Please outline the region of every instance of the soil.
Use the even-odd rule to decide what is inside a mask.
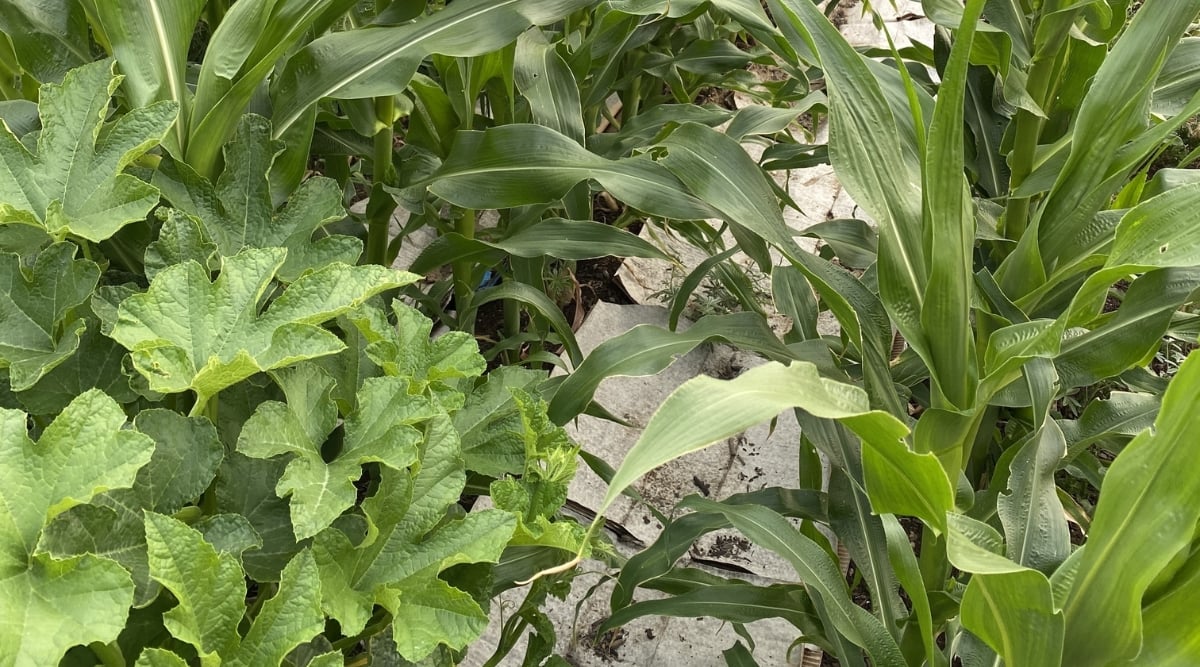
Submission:
[[[597,619],[581,637],[581,645],[586,647],[605,662],[612,662],[621,659],[619,650],[624,644],[628,636],[628,632],[624,627],[616,628],[598,636],[597,631],[605,619]]]

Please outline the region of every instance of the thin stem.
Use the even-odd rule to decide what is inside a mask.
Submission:
[[[373,180],[377,187],[391,182],[393,171],[392,165],[394,136],[393,125],[395,106],[395,98],[390,95],[375,98],[376,117],[381,126],[374,138],[373,167],[374,165]],[[390,207],[375,207],[368,221],[368,235],[366,257],[368,263],[383,265],[387,265],[387,250],[391,212]]]
[[[521,306],[519,302],[514,299],[505,299],[503,302],[503,311],[505,335],[508,337],[515,336],[520,333],[521,325],[520,319],[521,313]],[[519,348],[515,349],[506,350],[504,354],[507,363],[514,364],[518,362],[520,354]]]
[[[472,283],[473,264],[469,259],[453,262],[452,266],[455,300],[459,330],[472,334],[474,330],[474,314],[467,312],[475,287]],[[464,209],[459,217],[455,222],[455,231],[467,239],[473,239],[475,235],[476,221],[476,211],[472,209]]]
[[[101,662],[105,667],[125,667],[127,663],[119,646],[114,642],[109,643],[93,642],[87,646]]]

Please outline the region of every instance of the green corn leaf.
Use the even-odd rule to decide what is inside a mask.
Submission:
[[[880,228],[879,281],[883,303],[909,343],[926,359],[931,359],[920,319],[925,297],[929,257],[922,238],[921,190],[915,148],[902,141],[901,125],[875,72],[864,58],[852,48],[816,6],[803,0],[771,0],[770,5],[778,22],[786,22],[819,56],[830,99],[830,158],[839,178],[854,198]],[[959,209],[946,214],[959,216]]]
[[[1064,390],[1093,384],[1105,378],[1116,376],[1132,367],[1142,365],[1157,351],[1174,314],[1200,286],[1200,267],[1154,269],[1134,281],[1127,291],[1120,307],[1110,319],[1091,331],[1070,337],[1062,342],[1060,352],[1053,360]]]
[[[425,275],[438,267],[458,261],[468,260],[479,264],[496,264],[507,255],[527,258],[550,257],[569,260],[591,259],[608,256],[623,257],[640,257],[670,260],[668,256],[652,244],[627,231],[603,223],[550,218],[523,228],[502,239],[491,241],[468,239],[457,233],[442,234],[422,252],[408,270]]]
[[[385,290],[413,282],[417,276],[375,266],[352,267],[335,263],[293,282],[260,316],[258,312],[265,291],[286,259],[286,249],[248,249],[224,260],[220,277],[210,283],[207,270],[192,261],[165,269],[154,278],[148,291],[123,300],[112,337],[131,350],[134,366],[149,382],[152,390],[170,394],[190,389],[197,393],[199,410],[215,393],[256,373],[339,352],[344,346],[336,336],[318,326],[362,304],[367,298]],[[200,317],[208,324],[199,330],[192,323]]]
[[[468,513],[466,518],[443,522],[448,508],[457,502],[465,483],[457,436],[447,417],[438,417],[428,423],[419,463],[414,470],[397,473],[384,469],[378,491],[361,505],[373,529],[367,536],[355,536],[355,540],[334,526],[316,536],[313,549],[321,574],[324,613],[340,622],[343,633],[358,633],[365,627],[375,604],[382,604],[398,618],[405,614],[404,589],[435,593],[432,582],[443,569],[459,563],[496,562],[517,525],[514,515],[497,510]],[[421,660],[438,642],[462,649],[462,614],[430,614],[412,611],[425,618],[442,618],[448,626],[425,629],[437,635],[436,643],[425,636],[400,649],[407,660]],[[469,614],[471,634],[478,636],[486,625],[486,615],[478,608]],[[463,599],[452,593],[442,596],[441,603],[461,610]],[[433,604],[426,599],[421,608],[428,609]]]
[[[964,592],[961,607],[962,625],[981,638],[1003,658],[1006,664],[1034,667],[1056,667],[1065,664],[1062,660],[1063,619],[1061,614],[1056,612],[1049,582],[1045,575],[1032,569],[1014,572],[995,574],[978,574],[973,577]]]
[[[504,208],[555,201],[563,197],[580,182],[591,178],[626,204],[651,215],[684,220],[719,217],[714,210],[691,194],[676,177],[657,163],[645,156],[612,160],[590,152],[567,137],[540,125],[513,124],[481,132],[467,131],[458,133],[451,152],[437,172],[429,180],[430,190],[436,195],[458,205],[469,208]]]
[[[649,325],[641,325],[598,345],[561,385],[550,403],[549,414],[554,423],[564,424],[585,410],[600,383],[606,378],[618,375],[629,376],[652,375],[665,369],[679,356],[706,342],[719,339],[749,349],[765,353],[776,359],[789,359],[792,355],[778,340],[759,316],[751,313],[734,313],[703,317],[685,331],[675,332]]]
[[[13,391],[28,390],[49,372],[75,354],[86,326],[85,320],[71,318],[73,311],[87,300],[98,282],[100,271],[96,263],[83,259],[73,259],[77,248],[68,242],[51,246],[38,254],[31,270],[27,272],[21,265],[21,257],[12,254],[0,253],[0,330],[0,364],[7,366]]]
[[[1142,7],[1101,65],[1073,123],[1070,156],[1060,171],[1038,219],[1038,243],[1048,268],[1077,259],[1062,254],[1088,226],[1093,216],[1123,182],[1100,188],[1110,174],[1107,167],[1117,159],[1119,148],[1145,127],[1145,109],[1153,93],[1154,83],[1167,58],[1200,10],[1200,0],[1149,0]]]
[[[1004,527],[1008,557],[1017,563],[1046,574],[1052,573],[1071,552],[1070,538],[1061,502],[1058,498],[1054,476],[1066,451],[1065,438],[1055,422],[1047,421],[1020,449],[1011,462],[1007,490],[997,498],[997,512]]]
[[[637,587],[652,587],[671,573],[677,560],[691,549],[696,540],[703,535],[730,527],[729,520],[722,514],[710,512],[692,512],[678,517],[666,523],[653,544],[631,557],[621,569],[609,603],[614,611],[632,604]],[[795,517],[826,523],[825,496],[819,492],[772,487],[758,491],[736,494],[722,500],[722,504],[749,504],[765,506],[787,517]]]
[[[210,37],[197,82],[193,109],[190,119],[186,160],[200,174],[211,179],[216,177],[220,163],[221,147],[233,135],[242,115],[261,92],[264,81],[275,72],[279,60],[292,53],[302,41],[322,32],[335,20],[353,6],[355,0],[252,0],[231,5],[225,17]],[[283,108],[296,112],[288,127],[276,127],[275,137],[283,137],[292,126],[313,118],[307,105]],[[307,140],[290,153],[307,154]],[[298,183],[301,174],[291,174]]]
[[[434,53],[458,57],[483,55],[506,46],[532,25],[547,25],[589,4],[588,0],[469,0],[452,4],[444,9],[410,23],[396,26],[373,27],[329,34],[314,41],[290,58],[275,87],[276,137],[287,130],[309,106],[326,97],[349,99],[393,95],[403,92],[423,58]]]
[[[271,140],[269,120],[249,113],[241,118],[234,137],[225,147],[225,169],[214,185],[183,162],[175,162],[156,172],[155,183],[173,205],[197,219],[222,256],[230,257],[247,248],[287,247],[287,261],[279,272],[280,280],[294,281],[301,273],[337,262],[355,264],[362,250],[362,242],[356,238],[342,235],[325,235],[318,239],[313,238],[324,225],[345,218],[341,189],[334,180],[320,177],[304,181],[290,197],[287,206],[276,211],[269,177],[273,164],[284,148],[283,141]]]
[[[1200,483],[1191,472],[1197,463],[1197,450],[1191,444],[1200,425],[1200,410],[1195,399],[1200,393],[1200,355],[1193,354],[1184,362],[1168,388],[1153,430],[1144,432],[1132,441],[1109,467],[1093,520],[1088,543],[1084,548],[1063,610],[1066,620],[1066,664],[1083,664],[1134,657],[1140,648],[1142,624],[1142,598],[1149,585],[1175,554],[1191,543],[1200,513]],[[1112,577],[1112,572],[1122,572],[1124,576]]]
[[[162,101],[172,101],[179,106],[179,118],[171,132],[164,138],[164,144],[173,155],[180,157],[185,146],[192,95],[187,86],[188,48],[199,17],[206,3],[202,0],[115,0],[110,2],[93,2],[94,15],[124,76],[122,85],[131,106],[135,108]]]
[[[964,104],[970,53],[976,25],[984,5],[984,0],[968,0],[943,76],[929,132],[923,171],[923,191],[925,195],[925,227],[928,238],[929,275],[920,313],[921,326],[928,343],[928,361],[936,389],[950,405],[944,407],[967,410],[973,407],[978,382],[974,336],[969,326],[973,269],[972,263],[975,234],[975,214],[968,185],[963,175],[964,133]]]
[[[1141,650],[1132,664],[1138,667],[1184,667],[1200,660],[1200,635],[1195,632],[1190,610],[1200,590],[1200,559],[1193,555],[1183,570],[1173,578],[1167,592],[1143,609],[1144,624]]]
[[[572,139],[581,145],[585,144],[587,132],[584,126],[579,87],[575,75],[553,45],[537,30],[531,30],[524,33],[518,38],[514,61],[513,78],[516,87],[529,102],[533,120]]]
[[[772,362],[751,370],[732,380],[724,381],[706,377],[694,378],[672,393],[660,407],[611,480],[608,492],[597,511],[600,516],[630,484],[660,465],[734,435],[789,408],[801,408],[818,418],[840,420],[863,438],[867,489],[875,511],[915,514],[939,530],[945,524],[945,512],[953,507],[953,488],[933,454],[917,454],[909,450],[903,439],[909,430],[890,414],[870,410],[865,392],[861,388],[820,377],[814,364],[795,360],[789,367]]]
[[[647,600],[620,609],[607,619],[601,627],[602,633],[648,615],[690,618],[710,617],[733,623],[748,623],[763,619],[780,618],[786,620],[810,638],[813,630],[821,625],[803,586],[792,585],[756,586],[740,583],[731,583],[724,585],[705,586],[686,593],[659,600]]]
[[[1172,116],[1182,111],[1200,87],[1200,69],[1197,65],[1200,60],[1200,38],[1189,37],[1180,40],[1164,64],[1156,82],[1153,97],[1152,112],[1164,116]]]
[[[357,396],[357,409],[346,417],[344,438],[339,454],[328,462],[322,455],[323,446],[338,425],[338,412],[330,393],[335,381],[316,365],[302,364],[274,371],[272,375],[287,397],[287,403],[269,401],[261,404],[243,427],[238,442],[238,450],[248,456],[265,459],[289,453],[290,460],[276,487],[279,497],[290,497],[291,521],[297,540],[312,537],[329,526],[345,510],[355,503],[357,491],[353,483],[362,477],[362,465],[373,461],[400,470],[415,462],[422,433],[412,425],[434,415],[434,408],[424,395],[410,395],[406,378],[373,378],[366,381]]]
[[[543,291],[523,282],[508,281],[498,285],[480,290],[473,295],[469,305],[472,310],[494,301],[509,300],[525,304],[547,321],[560,338],[571,363],[577,365],[583,361],[583,355],[571,326],[559,306]]]
[[[203,419],[189,419],[169,410],[153,409],[140,412],[134,421],[134,429],[153,438],[156,445],[151,459],[138,473],[131,488],[112,490],[99,495],[88,504],[73,507],[57,517],[45,528],[40,548],[57,558],[94,554],[117,561],[131,573],[135,587],[134,605],[139,607],[151,603],[160,589],[150,577],[142,510],[170,514],[175,513],[200,496],[213,480],[224,454],[224,450],[211,423]]]
[[[1070,308],[1060,319],[1069,327],[1090,323],[1101,309],[1109,287],[1118,280],[1130,274],[1157,268],[1189,268],[1200,265],[1200,238],[1191,232],[1189,224],[1191,214],[1200,203],[1200,182],[1171,189],[1139,204],[1122,217],[1105,264],[1100,270],[1091,275],[1075,295]]]
[[[1057,420],[1067,440],[1069,451],[1066,461],[1073,459],[1074,455],[1089,445],[1109,437],[1131,438],[1152,426],[1161,406],[1161,399],[1159,395],[1113,391],[1108,399],[1091,401],[1078,418]]]
[[[46,84],[40,92],[42,131],[38,134],[36,148],[26,146],[5,127],[0,129],[0,164],[6,176],[0,180],[0,223],[18,223],[39,227],[58,240],[70,233],[96,242],[106,239],[130,222],[143,219],[159,198],[157,189],[123,171],[126,166],[159,143],[175,119],[177,107],[173,102],[161,102],[126,113],[102,134],[110,99],[120,80],[111,61],[100,61],[74,70],[59,84]]]
[[[93,58],[88,48],[88,25],[82,5],[70,0],[41,0],[37,2],[6,2],[0,6],[0,28],[10,40],[21,68],[32,74],[34,78],[43,83],[60,82],[71,68],[90,62]]]
[[[749,505],[739,506],[727,505],[692,496],[685,504],[693,509],[717,512],[725,515],[733,526],[753,542],[782,556],[792,565],[817,605],[823,605],[826,613],[837,630],[854,644],[867,650],[873,663],[882,665],[903,664],[903,659],[896,643],[878,619],[852,602],[844,580],[830,554],[800,532],[781,515],[767,508]]]
[[[147,511],[145,520],[152,576],[174,595],[180,604],[164,614],[165,625],[175,637],[193,645],[204,659],[241,667],[280,663],[291,650],[323,630],[324,621],[320,608],[320,589],[316,565],[310,552],[302,551],[284,569],[277,594],[265,602],[244,637],[239,634],[238,627],[245,613],[245,579],[235,556],[218,551],[196,530],[172,518]]]
[[[36,551],[45,523],[64,511],[110,489],[130,487],[138,470],[150,460],[155,442],[147,435],[124,429],[126,418],[119,405],[96,389],[78,396],[42,433],[36,445],[27,434],[27,415],[15,410],[0,410],[0,531],[0,617],[7,620],[0,628],[0,666],[56,664],[71,645],[114,641],[123,628],[133,596],[133,584],[127,572],[113,561],[89,554],[59,561]]]

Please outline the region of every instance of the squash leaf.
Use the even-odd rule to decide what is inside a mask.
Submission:
[[[150,390],[168,394],[192,389],[197,394],[196,412],[217,392],[256,373],[339,352],[345,345],[320,324],[356,307],[379,292],[414,282],[417,276],[377,266],[330,265],[295,281],[259,315],[261,304],[274,276],[284,263],[287,251],[281,248],[249,249],[224,260],[220,276],[211,283],[206,269],[193,260],[161,270],[145,293],[130,296],[120,304],[117,322],[110,335],[132,352],[133,365],[149,382]]]
[[[124,626],[134,589],[129,573],[113,561],[90,554],[58,561],[37,549],[46,523],[58,514],[109,489],[130,487],[138,470],[150,460],[155,443],[149,436],[124,428],[126,417],[118,404],[96,389],[78,396],[43,432],[36,445],[26,433],[27,415],[17,410],[0,409],[0,619],[0,665],[53,665],[72,645],[114,641]]]
[[[72,310],[88,299],[101,276],[99,267],[91,261],[74,259],[75,245],[64,243],[51,246],[39,254],[28,272],[22,267],[20,257],[14,254],[0,253],[0,366],[7,365],[13,390],[20,391],[30,388],[49,372],[74,354],[85,328],[84,320],[69,321]]]
[[[214,185],[183,162],[166,163],[156,174],[154,182],[173,205],[199,220],[207,237],[213,241],[222,256],[233,256],[245,248],[287,247],[288,259],[279,272],[280,279],[290,283],[306,270],[319,268],[335,262],[355,264],[362,250],[362,242],[357,238],[341,235],[328,235],[314,241],[313,234],[324,225],[345,217],[341,189],[333,179],[320,177],[306,180],[290,195],[288,204],[276,212],[269,177],[272,164],[285,147],[282,141],[271,139],[271,123],[263,117],[249,114],[242,117],[233,140],[225,146],[225,170]]]
[[[36,146],[30,146],[32,134],[25,136],[25,144],[6,127],[0,128],[0,222],[38,226],[59,241],[71,234],[96,242],[107,239],[128,223],[143,219],[160,200],[157,188],[122,171],[130,164],[160,142],[174,122],[179,106],[173,102],[161,102],[131,111],[107,128],[104,123],[109,110],[109,101],[123,77],[115,75],[113,61],[99,61],[70,71],[61,83],[41,86],[39,110],[43,129],[36,135]]]
[[[412,425],[434,416],[434,408],[426,396],[409,394],[407,380],[403,378],[373,378],[366,381],[357,396],[357,409],[346,417],[341,447],[335,458],[327,463],[321,452],[338,425],[338,410],[331,396],[335,381],[322,369],[312,364],[302,364],[271,373],[287,396],[287,403],[271,401],[261,404],[242,429],[238,443],[239,452],[259,459],[288,454],[290,460],[275,490],[280,497],[291,497],[290,508],[294,532],[298,540],[312,537],[330,525],[345,510],[355,503],[357,491],[354,484],[362,475],[362,465],[375,461],[400,471],[415,462],[422,433]]]

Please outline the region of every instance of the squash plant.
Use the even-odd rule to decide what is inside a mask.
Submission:
[[[109,118],[111,97],[123,80],[109,59],[76,68],[40,89],[40,127],[17,135],[7,123],[0,131],[3,310],[0,462],[0,665],[346,664],[405,661],[447,664],[482,632],[491,595],[528,576],[545,554],[577,550],[587,540],[582,527],[557,517],[578,449],[547,418],[538,392],[545,373],[512,369],[482,378],[486,365],[470,335],[453,333],[431,339],[432,322],[395,296],[419,276],[371,264],[357,265],[363,242],[324,229],[345,216],[339,187],[327,178],[305,180],[279,208],[269,175],[282,148],[265,117],[242,116],[215,180],[182,159],[154,152],[178,121],[179,104],[164,100]],[[142,256],[118,258],[106,240],[137,224],[150,230]],[[492,481],[493,509],[465,511],[460,504],[469,476]]]

